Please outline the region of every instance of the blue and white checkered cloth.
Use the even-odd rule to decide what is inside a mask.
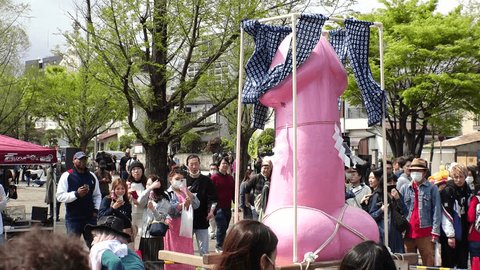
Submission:
[[[243,29],[254,38],[255,49],[246,66],[246,79],[243,91],[242,102],[248,104],[254,104],[253,127],[263,129],[269,109],[259,102],[259,98],[266,92],[276,86],[292,72],[292,51],[290,46],[285,62],[276,66],[270,70],[269,69],[278,47],[284,38],[291,33],[291,28],[284,26],[274,26],[262,24],[255,20],[244,20],[242,24]],[[363,100],[368,116],[368,125],[372,126],[381,122],[382,118],[382,102],[385,102],[385,94],[373,77],[369,66],[368,59],[370,32],[370,26],[374,23],[348,19],[345,22],[345,29],[334,30],[330,32],[331,42],[341,62],[345,65],[348,56],[356,80],[361,90]],[[323,25],[328,18],[320,14],[302,14],[297,25],[297,67],[306,60],[320,39]]]
[[[266,92],[276,86],[290,74],[292,70],[292,51],[290,47],[284,63],[275,66],[273,69],[269,70],[272,61],[277,49],[281,42],[291,31],[290,27],[264,25],[254,20],[246,20],[241,23],[244,30],[254,38],[255,44],[255,49],[246,66],[246,80],[243,91],[243,103],[247,103],[254,104],[253,127],[263,129],[267,116],[268,108],[259,103],[259,98]],[[302,14],[297,25],[297,67],[303,63],[308,57],[313,49],[319,41],[324,23],[328,18],[320,14]]]
[[[330,41],[336,52],[340,60],[345,64],[347,54],[354,73],[355,78],[361,91],[362,97],[368,118],[368,125],[371,126],[382,122],[382,102],[385,102],[385,93],[381,89],[380,85],[374,80],[368,61],[370,33],[370,26],[374,23],[350,19],[345,20],[345,21],[345,29],[334,30],[330,32]]]

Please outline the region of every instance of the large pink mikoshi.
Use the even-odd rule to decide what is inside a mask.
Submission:
[[[345,206],[344,166],[345,156],[342,151],[342,141],[338,105],[337,99],[347,87],[347,74],[330,43],[322,37],[307,60],[297,69],[297,129],[298,161],[297,174],[298,238],[298,260],[302,261],[305,253],[319,251],[316,261],[339,260],[354,245],[368,239],[378,241],[379,237],[378,227],[369,214],[361,209]],[[273,168],[271,185],[264,223],[273,229],[279,239],[277,261],[281,264],[293,263],[293,233],[294,223],[293,200],[293,140],[292,117],[293,113],[292,90],[292,77],[288,76],[281,84],[264,94],[260,99],[261,103],[275,109],[276,139],[273,160]],[[281,44],[273,60],[271,67],[284,62],[290,40],[289,35]]]

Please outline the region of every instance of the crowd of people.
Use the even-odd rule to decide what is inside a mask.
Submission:
[[[427,161],[419,158],[400,158],[386,162],[387,188],[387,202],[384,201],[383,172],[382,168],[371,168],[367,165],[356,165],[346,169],[346,189],[345,198],[348,205],[361,208],[368,212],[377,223],[380,237],[380,242],[384,243],[385,223],[388,227],[388,246],[393,253],[419,253],[422,260],[422,264],[426,266],[438,266],[462,269],[468,269],[469,261],[480,255],[480,226],[476,227],[474,222],[480,222],[479,183],[476,166],[466,166],[459,164],[450,164],[448,171],[443,165],[438,173],[431,174]],[[385,211],[387,211],[388,222],[384,223]],[[440,255],[435,253],[436,246],[440,251]]]
[[[193,239],[196,239],[200,255],[207,254],[209,250],[209,220],[215,220],[217,225],[215,235],[217,252],[221,252],[231,216],[231,206],[234,196],[234,181],[231,175],[230,160],[222,157],[217,164],[218,171],[213,171],[209,177],[200,172],[200,158],[196,155],[189,155],[185,162],[186,170],[176,165],[172,166],[167,180],[154,175],[146,175],[144,165],[127,151],[125,157],[120,160],[120,177],[115,179],[109,174],[101,160],[95,173],[87,168],[87,155],[83,152],[77,152],[73,158],[73,168],[63,173],[60,177],[56,194],[57,201],[66,205],[65,223],[67,234],[83,238],[90,252],[91,269],[101,269],[105,261],[111,261],[113,254],[102,252],[106,249],[111,249],[121,260],[124,256],[137,257],[147,269],[158,269],[162,263],[158,260],[158,251],[164,249],[193,255]],[[167,229],[161,236],[151,231],[156,223],[163,223]],[[163,269],[191,269],[183,265],[167,264]],[[106,225],[115,227],[105,231]],[[137,252],[130,255],[131,249]],[[136,243],[135,238],[141,239]],[[112,236],[112,231],[116,236]],[[129,262],[133,262],[130,257]]]
[[[120,163],[120,177],[113,179],[105,163],[97,160],[98,169],[94,172],[87,168],[87,154],[78,151],[73,158],[73,168],[60,175],[55,196],[58,202],[66,205],[65,223],[67,234],[78,239],[83,236],[90,269],[116,269],[115,266],[124,265],[131,269],[158,269],[163,263],[158,260],[158,251],[163,249],[194,255],[194,238],[200,255],[209,254],[209,239],[215,239],[215,250],[221,254],[221,263],[214,269],[274,269],[275,264],[277,239],[274,233],[260,222],[267,204],[272,171],[274,164],[267,158],[260,160],[255,166],[257,173],[249,168],[240,186],[240,208],[243,213],[243,221],[236,224],[227,232],[231,220],[235,191],[231,155],[218,156],[210,166],[209,175],[201,174],[201,158],[194,154],[187,156],[184,166],[171,162],[169,166],[170,172],[165,179],[155,175],[146,175],[145,165],[127,151]],[[392,162],[387,161],[387,199],[385,203],[383,169],[358,164],[346,169],[345,201],[347,205],[360,208],[368,212],[377,223],[380,237],[379,243],[365,242],[353,248],[342,261],[341,269],[391,269],[392,262],[384,256],[390,251],[396,253],[420,253],[422,265],[468,269],[469,259],[480,256],[480,186],[476,168],[455,164],[439,173],[431,175],[426,161],[422,159],[399,158]],[[195,269],[181,264],[165,264],[163,269]],[[0,184],[0,210],[5,207],[6,193]],[[55,171],[53,166],[47,172],[47,191],[52,183],[48,183]],[[435,256],[435,245],[441,245],[441,264]],[[384,259],[376,261],[367,260],[382,254]],[[386,229],[389,242],[382,246]],[[158,223],[164,231],[159,234],[156,230]],[[46,198],[47,203],[53,204],[53,198]],[[50,214],[59,220],[58,212]],[[360,259],[365,267],[351,268],[360,265]],[[388,223],[383,221],[387,211]],[[256,234],[246,233],[253,230]]]

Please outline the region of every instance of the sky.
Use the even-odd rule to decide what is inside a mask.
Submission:
[[[30,4],[30,11],[27,18],[22,18],[22,23],[26,28],[30,43],[30,48],[23,54],[22,59],[25,60],[31,60],[45,57],[53,55],[51,51],[57,46],[64,46],[65,42],[64,38],[60,33],[64,31],[68,31],[72,29],[72,23],[68,13],[69,12],[74,14],[74,6],[73,1],[69,0],[15,0],[16,3],[22,2]]]
[[[65,44],[65,40],[60,33],[64,31],[68,31],[72,29],[72,22],[68,13],[75,15],[74,7],[75,5],[73,0],[12,0],[16,3],[22,2],[30,4],[30,11],[28,18],[24,18],[22,22],[26,29],[30,42],[30,47],[22,56],[22,60],[29,60],[52,56],[52,50],[59,46],[64,48]],[[379,8],[383,6],[375,0],[358,0],[358,4],[353,8],[361,12],[368,12],[375,8]],[[451,10],[458,4],[458,0],[439,0],[439,11],[445,13]]]

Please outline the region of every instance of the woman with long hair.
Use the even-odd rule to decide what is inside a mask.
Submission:
[[[380,238],[380,242],[384,244],[384,234],[385,228],[384,215],[384,211],[389,211],[388,218],[389,242],[387,244],[394,253],[404,253],[404,250],[402,234],[398,230],[392,216],[392,210],[402,215],[406,212],[406,208],[400,198],[399,192],[393,188],[387,196],[388,201],[384,204],[383,181],[383,169],[378,169],[373,171],[369,174],[369,184],[372,190],[372,194],[367,207],[367,211],[376,222],[378,226]]]
[[[249,169],[247,169],[245,173],[244,177],[240,185],[240,208],[243,212],[243,219],[253,219],[252,213],[252,209],[248,207],[246,207],[245,200],[245,187],[248,181],[249,181],[252,174],[253,170]],[[254,195],[252,195],[248,197],[251,198],[250,203],[250,205],[254,205],[253,196]]]
[[[112,183],[110,195],[108,195],[102,199],[98,215],[98,218],[105,216],[115,216],[123,220],[124,228],[124,232],[128,233],[133,239],[132,224],[131,225],[132,217],[132,206],[129,200],[129,197],[127,192],[128,188],[126,182],[120,178],[116,178]],[[134,241],[131,238],[130,241]]]
[[[260,222],[252,220],[242,220],[233,226],[228,233],[225,239],[220,263],[213,269],[218,270],[243,270],[247,269],[252,270],[271,270],[275,269],[275,263],[277,251],[278,238],[269,227]]]

